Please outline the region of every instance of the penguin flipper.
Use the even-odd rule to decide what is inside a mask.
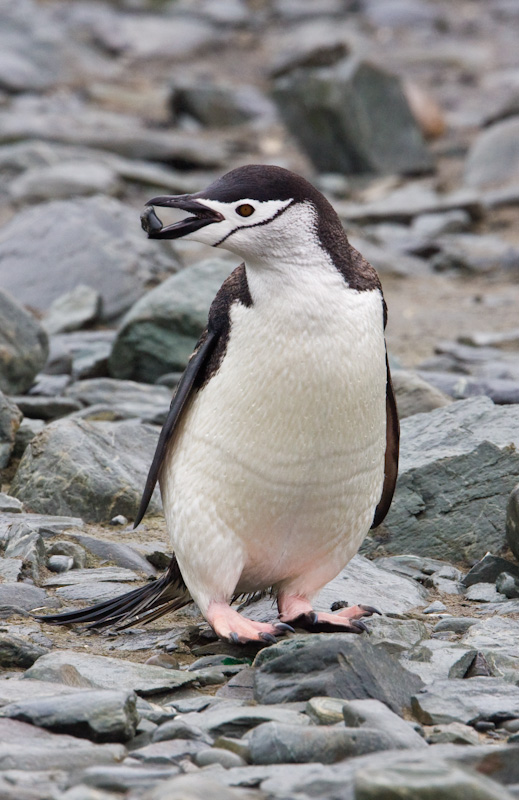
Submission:
[[[168,415],[161,431],[151,466],[150,467],[140,505],[134,523],[134,529],[139,525],[147,509],[157,482],[163,459],[172,435],[180,419],[185,406],[192,392],[197,377],[213,351],[218,336],[214,331],[207,329],[202,335],[196,348],[184,372],[172,401]]]
[[[375,528],[383,522],[390,508],[395,489],[398,472],[399,446],[399,438],[400,432],[397,408],[392,383],[388,360],[386,355],[387,380],[386,385],[386,444],[384,473],[385,475],[381,497],[377,506],[371,528]]]

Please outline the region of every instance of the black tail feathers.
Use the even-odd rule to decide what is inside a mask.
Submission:
[[[118,629],[122,629],[150,622],[171,611],[175,611],[191,602],[191,597],[183,580],[176,558],[173,556],[167,571],[159,579],[124,594],[114,599],[99,603],[81,610],[49,615],[32,615],[38,620],[51,624],[86,624],[90,628],[114,627]]]

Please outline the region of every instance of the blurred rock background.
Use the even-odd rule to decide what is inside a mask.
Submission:
[[[286,725],[340,723],[343,708],[312,700],[313,707],[243,719],[234,707],[216,727],[199,694],[160,708],[131,693],[169,692],[188,681],[198,688],[223,683],[219,703],[250,702],[253,678],[232,648],[200,640],[196,611],[135,635],[79,637],[26,619],[30,609],[112,598],[137,580],[153,577],[169,560],[162,520],[151,513],[136,533],[129,528],[173,390],[203,327],[211,299],[238,259],[193,243],[147,241],[138,219],[145,201],[156,194],[195,192],[233,167],[249,163],[277,164],[300,173],[318,186],[336,207],[351,241],[379,270],[389,308],[387,336],[402,424],[402,461],[397,493],[387,522],[366,539],[361,555],[322,593],[321,608],[342,597],[381,606],[392,615],[371,623],[380,645],[429,686],[424,696],[403,671],[401,678],[424,742],[482,744],[466,762],[450,751],[419,786],[412,771],[426,772],[420,756],[377,785],[379,764],[323,774],[311,796],[327,796],[334,780],[366,800],[388,781],[421,799],[432,782],[443,798],[454,784],[477,797],[519,797],[516,733],[519,727],[516,627],[519,610],[519,88],[519,2],[513,0],[0,0],[0,549],[1,666],[0,705],[9,705],[0,733],[9,744],[0,761],[12,771],[0,787],[5,798],[92,800],[139,795],[163,778],[210,764],[225,769],[277,759],[271,739],[294,761],[309,760]],[[267,796],[306,796],[307,772],[245,773],[234,784],[261,785]],[[351,734],[332,730],[313,744],[323,761],[389,747],[382,735],[351,745]],[[48,708],[37,704],[49,680],[95,695]],[[130,652],[137,663],[151,656],[152,673],[129,671],[114,687],[112,658]],[[504,784],[496,789],[451,765],[469,763]],[[269,703],[268,667],[255,673],[256,699]],[[298,654],[284,701],[302,697]],[[259,722],[275,727],[238,746],[234,738]],[[212,782],[188,785],[189,792],[233,798]],[[485,747],[497,744],[505,768],[489,773]],[[468,700],[459,690],[460,678],[478,679]],[[191,717],[178,728],[163,730],[178,712]],[[273,611],[261,604],[247,612],[262,619]],[[17,690],[18,678],[35,661],[24,690]],[[408,725],[405,747],[416,747],[417,732]],[[71,744],[69,733],[103,744]],[[108,730],[102,708],[120,721]],[[28,692],[36,707],[19,708]],[[32,757],[35,772],[20,772]],[[124,755],[128,739],[135,757]],[[322,681],[319,694],[333,691]],[[157,495],[150,511],[161,510]]]

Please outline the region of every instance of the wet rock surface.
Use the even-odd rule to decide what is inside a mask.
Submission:
[[[0,401],[0,795],[8,800],[145,800],[291,798],[505,800],[518,795],[519,574],[518,555],[519,236],[517,11],[512,2],[361,2],[289,0],[154,3],[144,0],[101,4],[23,0],[0,4]],[[352,243],[379,269],[389,310],[387,340],[402,423],[402,468],[394,504],[385,526],[370,532],[359,554],[315,599],[318,611],[362,602],[383,612],[365,619],[370,634],[311,634],[298,629],[264,650],[216,641],[193,605],[135,630],[101,631],[51,626],[32,616],[114,598],[155,578],[167,567],[170,550],[162,519],[151,513],[135,532],[131,528],[158,434],[183,368],[202,330],[213,295],[240,259],[190,242],[149,242],[138,226],[143,203],[153,196],[197,192],[227,170],[245,163],[276,163],[300,173],[324,191],[337,209]],[[246,605],[242,613],[261,622],[276,618],[275,603],[265,598]]]

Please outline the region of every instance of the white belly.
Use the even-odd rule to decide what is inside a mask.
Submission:
[[[192,401],[167,456],[161,482],[166,517],[174,549],[187,584],[203,611],[211,599],[226,599],[236,590],[251,591],[275,585],[304,583],[307,593],[314,593],[340,570],[356,552],[370,526],[382,490],[385,446],[385,350],[382,325],[382,303],[379,291],[354,292],[340,282],[323,298],[311,299],[309,307],[288,316],[285,301],[248,307],[237,305],[232,308],[232,331],[221,367]]]

